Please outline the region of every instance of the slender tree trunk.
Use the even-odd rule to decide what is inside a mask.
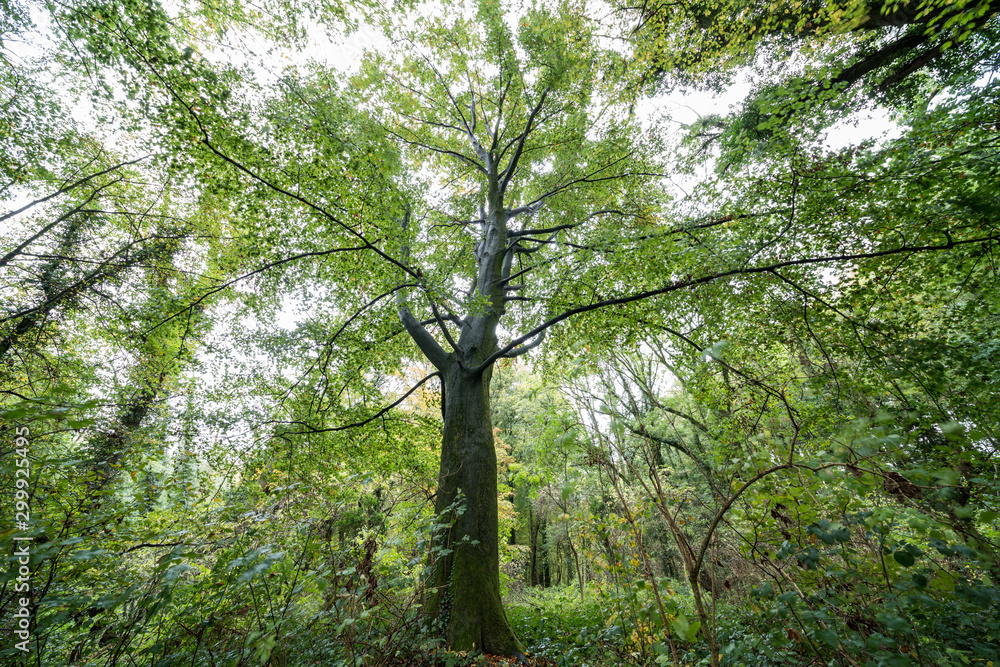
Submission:
[[[580,594],[582,603],[585,599],[584,584],[584,578],[580,560],[577,550],[572,540],[569,527],[567,527],[567,542],[572,558],[574,567],[577,577]]]
[[[448,646],[454,650],[477,650],[500,655],[523,655],[523,648],[516,638],[502,606],[499,581],[497,472],[493,433],[490,415],[489,385],[490,371],[478,374],[471,373],[453,363],[444,375],[446,402],[441,466],[436,504],[440,522],[449,525],[436,541],[434,552],[435,562],[428,610],[437,615]]]
[[[542,527],[541,543],[542,545],[542,584],[544,588],[548,588],[552,587],[551,573],[551,569],[547,543],[547,524],[543,522]]]
[[[529,584],[533,587],[539,585],[538,548],[538,535],[540,528],[540,524],[534,516],[529,503],[529,514],[528,518],[529,532],[530,558],[529,562],[530,580]]]

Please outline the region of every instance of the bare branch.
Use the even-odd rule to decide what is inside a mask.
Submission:
[[[55,197],[76,188],[85,183],[93,179],[121,168],[127,166],[140,162],[150,157],[150,155],[146,155],[134,160],[123,162],[91,175],[87,176],[61,188],[49,195],[35,200],[16,210],[7,213],[0,216],[0,221],[2,221],[19,214],[35,206],[50,200]]]
[[[508,232],[508,236],[514,238],[526,236],[531,236],[541,234],[551,234],[563,230],[575,228],[582,223],[569,223],[549,228],[520,230]],[[597,213],[587,217],[592,217],[599,214]]]
[[[540,111],[550,90],[548,87],[542,94],[538,102],[530,113],[524,130],[517,140],[517,146],[507,166],[500,174],[502,178],[499,188],[500,194],[504,194],[517,168],[520,159],[523,153],[524,145],[527,138],[533,130],[533,124],[537,115]]]
[[[485,175],[487,172],[486,167],[478,162],[461,153],[454,151],[438,147],[418,141],[407,138],[393,131],[386,128],[386,132],[409,145],[415,146],[438,153],[438,154],[451,156],[465,162]]]
[[[451,357],[424,327],[424,325],[415,318],[407,305],[405,292],[401,290],[396,292],[397,311],[400,320],[407,332],[430,362],[439,370],[445,369],[450,362]],[[400,225],[401,225],[404,235],[408,228],[411,211],[408,205]],[[432,301],[431,305],[435,315],[435,321],[444,328],[443,324],[435,306]],[[409,247],[408,242],[404,247],[404,259],[409,260]],[[445,329],[445,334],[454,349],[459,349],[453,344]]]
[[[497,105],[497,115],[495,124],[492,130],[490,153],[494,153],[498,147],[500,135],[500,125],[503,114],[503,106],[513,80],[513,76],[510,76],[502,90]],[[502,65],[500,76],[502,77]]]
[[[425,295],[430,305],[436,321],[444,336],[449,345],[458,353],[460,349],[456,344],[447,328],[445,320],[440,313],[435,302],[430,297],[425,291]]]
[[[514,358],[520,356],[537,347],[542,343],[548,330],[540,332],[534,340],[527,344],[512,350],[503,355],[504,358]]]
[[[386,261],[396,266],[412,277],[419,278],[415,272],[377,247],[362,234],[318,204],[265,178],[246,165],[226,154],[212,143],[209,133],[198,113],[174,88],[170,81],[155,68],[143,52],[135,47],[130,41],[125,41],[126,46],[143,62],[177,102],[183,107],[195,122],[203,138],[199,141],[211,152],[222,160],[266,187],[293,200],[298,202],[327,219],[364,244],[356,249],[372,251]]]
[[[154,249],[147,247],[135,253],[135,255],[120,262],[114,261],[119,257],[126,254],[132,246],[145,240],[141,239],[121,248],[102,262],[91,272],[72,284],[66,287],[57,294],[46,299],[43,303],[0,319],[0,323],[6,322],[49,310],[65,298],[78,293],[85,288],[101,280],[113,277],[120,271],[142,263],[154,253]]]
[[[318,251],[301,253],[268,263],[258,268],[219,285],[200,296],[183,309],[162,320],[142,333],[145,335],[189,311],[210,296],[219,292],[231,286],[236,283],[259,274],[269,269],[294,261],[310,257],[320,257],[342,252],[364,250],[367,246],[355,246]]]
[[[105,188],[121,181],[123,179],[119,178],[104,185],[90,193],[87,199],[57,218],[57,219],[45,226],[39,231],[24,241],[0,259],[0,267],[5,265],[25,249],[29,245],[49,231],[54,227],[76,213],[83,212],[85,206],[95,199]],[[9,215],[15,215],[19,212],[25,210],[26,207]],[[45,200],[35,200],[38,202]]]
[[[398,312],[400,320],[407,332],[430,362],[438,369],[445,369],[450,361],[451,357],[411,313],[405,303],[399,304],[401,293],[397,293]]]
[[[441,372],[435,372],[426,376],[418,382],[398,399],[389,405],[364,420],[341,426],[320,429],[314,428],[300,422],[288,422],[291,423],[298,423],[308,427],[307,430],[287,432],[281,435],[289,435],[312,434],[341,431],[353,428],[358,428],[366,425],[384,415],[400,404],[420,387],[432,378],[441,376]]]
[[[339,337],[348,326],[379,301],[397,292],[402,289],[410,287],[416,287],[416,283],[404,283],[393,288],[377,296],[356,310],[351,316],[346,319],[332,336],[324,342],[324,348],[326,349],[328,358],[333,345]],[[299,380],[294,383],[284,392],[279,401],[283,402],[310,372],[316,367],[319,362],[320,357],[317,355],[317,359],[308,367]],[[323,362],[323,373],[328,363],[329,362]]]

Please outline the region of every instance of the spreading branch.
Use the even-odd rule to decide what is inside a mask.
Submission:
[[[399,405],[430,379],[441,376],[440,372],[434,372],[426,376],[409,389],[409,390],[392,403],[386,406],[366,419],[348,424],[335,427],[321,428],[312,427],[299,421],[285,423],[300,424],[306,426],[305,430],[285,432],[281,435],[292,435],[313,434],[344,431],[350,429],[363,427],[386,414]]]
[[[405,290],[398,290],[396,294],[397,310],[400,321],[407,332],[430,362],[439,370],[445,369],[450,362],[451,357],[425,328],[423,324],[414,317],[407,304]],[[440,325],[453,348],[457,349],[447,332],[435,306],[432,301],[435,319]],[[408,206],[400,224],[404,235],[408,229],[411,211]],[[404,247],[404,258],[409,258],[409,247],[407,243]]]
[[[521,336],[515,338],[506,345],[485,359],[475,370],[480,372],[487,368],[498,359],[506,355],[517,347],[558,323],[577,315],[612,306],[637,302],[679,290],[710,283],[734,276],[751,275],[772,272],[785,267],[843,262],[884,257],[898,254],[928,252],[950,250],[957,246],[994,241],[1000,239],[999,235],[991,235],[957,241],[950,238],[946,243],[918,246],[903,246],[874,252],[823,256],[788,260],[767,265],[737,268],[694,279],[678,281],[657,289],[640,292],[625,296],[600,300],[568,309],[542,323]]]
[[[77,180],[60,188],[51,194],[41,198],[32,201],[18,209],[6,213],[0,216],[0,222],[17,215],[35,206],[48,201],[60,195],[70,191],[94,179],[127,166],[135,164],[151,157],[150,155],[145,155],[133,160],[120,163],[108,168]]]
[[[289,257],[269,262],[258,268],[219,285],[205,292],[181,310],[174,313],[146,330],[142,335],[147,335],[157,328],[190,311],[209,297],[228,288],[237,283],[262,273],[272,268],[295,261],[311,257],[321,257],[347,251],[365,250],[367,246],[352,246],[325,250],[300,253]]]
[[[507,188],[515,173],[520,159],[523,153],[525,141],[533,130],[533,125],[536,117],[541,110],[543,106],[550,89],[548,87],[542,94],[538,102],[530,113],[524,130],[517,139],[517,146],[507,166],[499,175],[501,179],[499,190],[501,196],[505,193]]]

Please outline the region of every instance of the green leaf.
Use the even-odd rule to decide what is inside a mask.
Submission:
[[[825,644],[833,648],[837,647],[839,643],[839,638],[837,632],[832,628],[817,628],[814,633],[815,638]]]
[[[877,620],[884,625],[890,630],[894,632],[905,632],[909,630],[910,624],[904,619],[896,615],[889,613],[883,612],[876,615]]]

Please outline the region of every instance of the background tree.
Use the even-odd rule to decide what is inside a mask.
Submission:
[[[772,92],[786,95],[785,113],[794,115],[817,99],[845,108],[872,96],[898,101],[932,95],[960,79],[970,83],[993,66],[997,4],[986,0],[958,5],[949,2],[891,3],[854,0],[830,4],[808,3],[778,6],[755,2],[645,3],[637,7],[623,6],[625,21],[630,21],[635,47],[635,64],[642,72],[641,81],[648,85],[707,84],[718,90],[731,80],[738,68],[756,64],[762,87],[782,86]],[[791,53],[800,57],[789,63]]]

